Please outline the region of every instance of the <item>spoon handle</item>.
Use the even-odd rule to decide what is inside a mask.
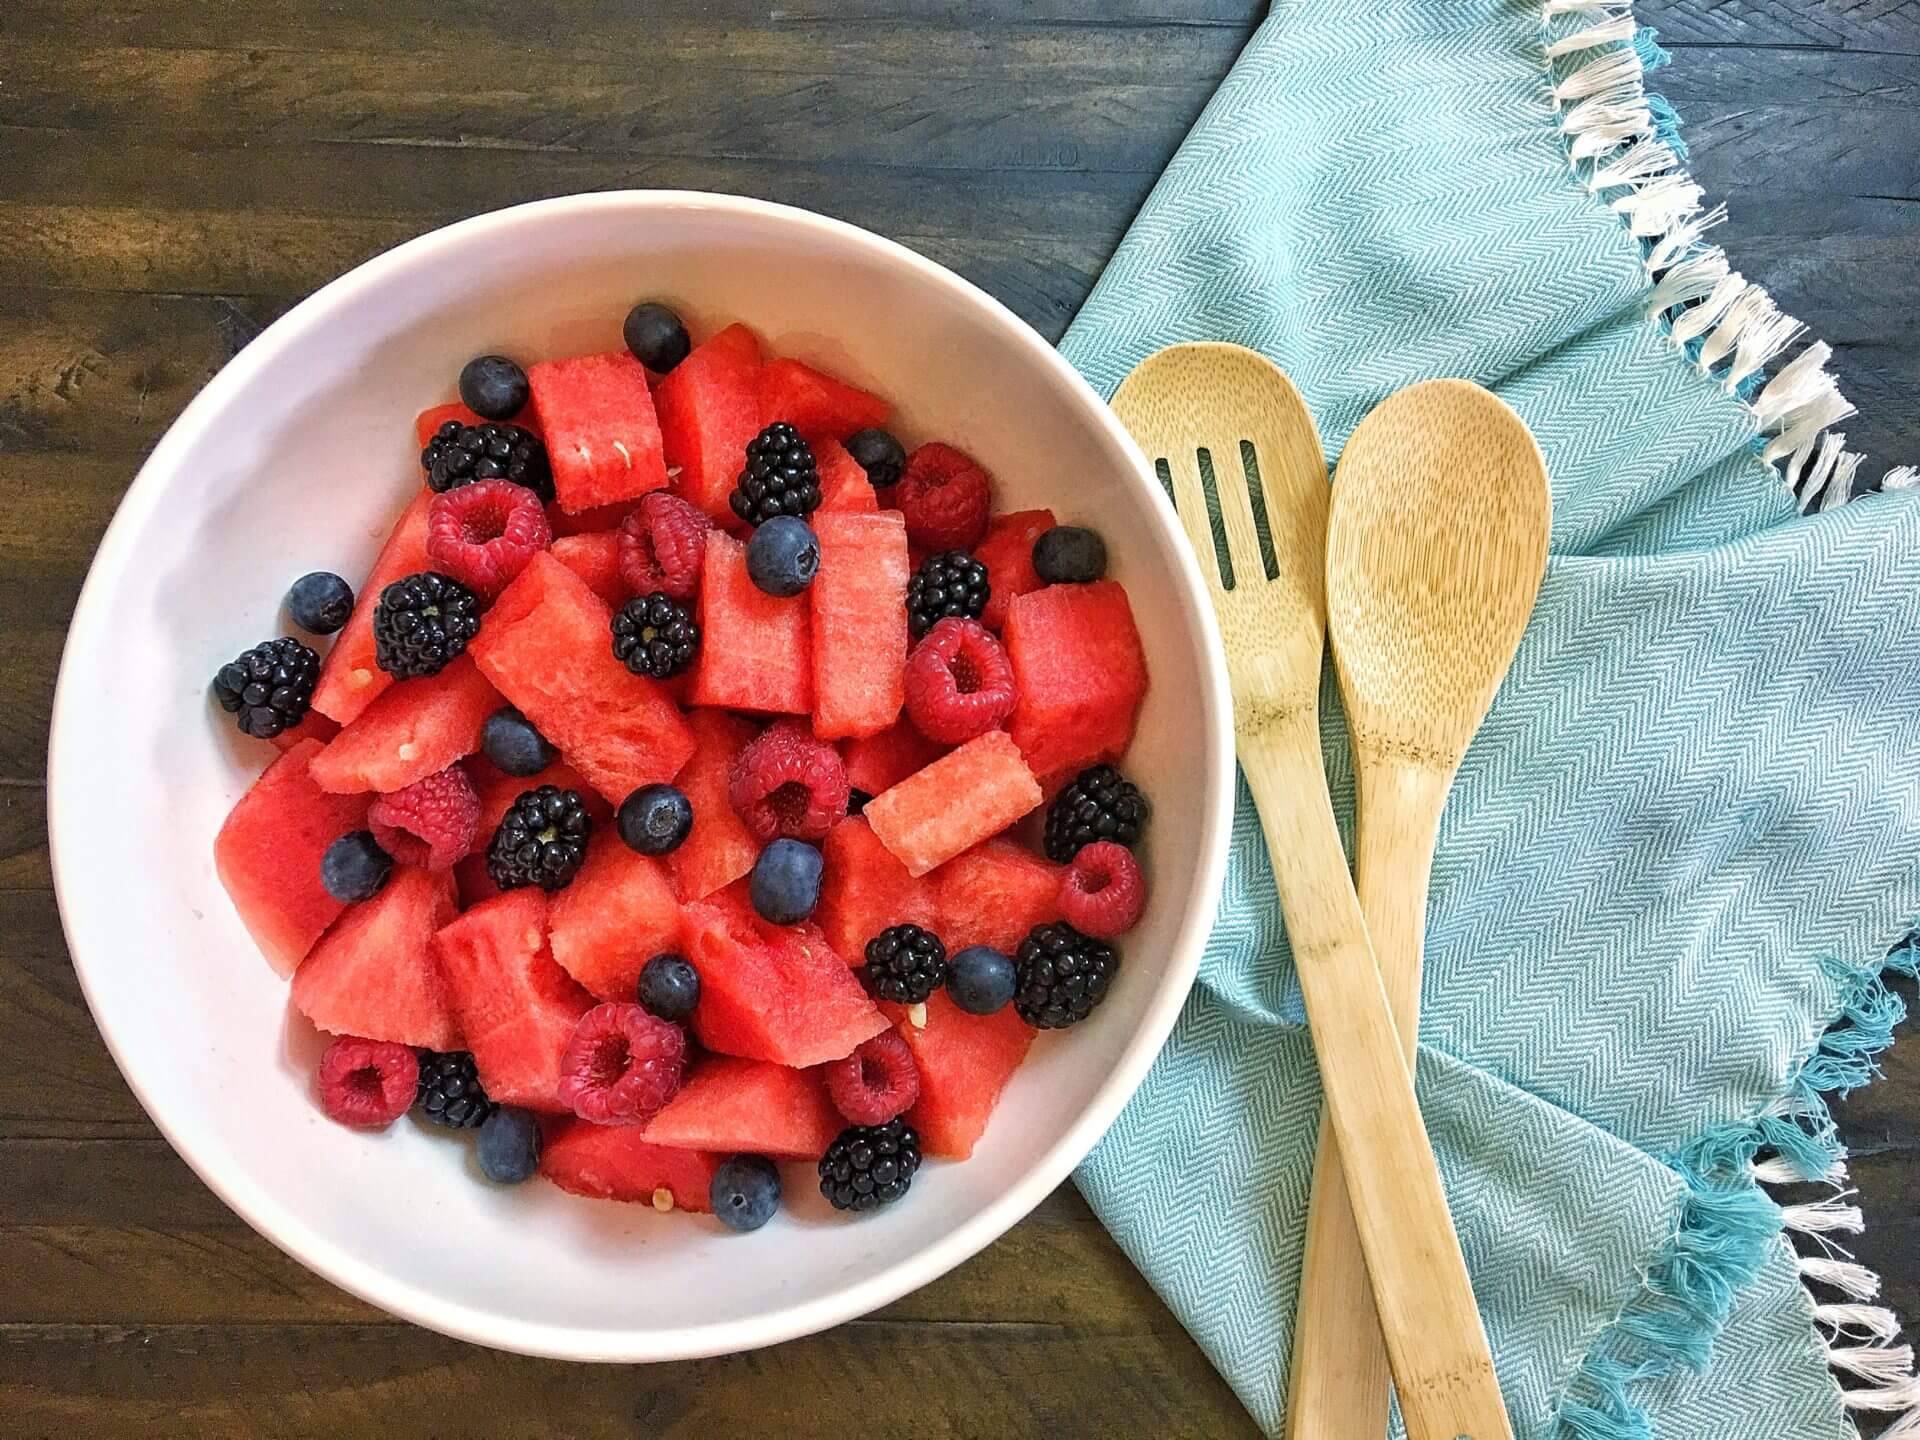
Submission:
[[[1385,1435],[1389,1417],[1388,1359],[1348,1196],[1339,1150],[1323,1117],[1305,1243],[1305,1256],[1292,1350],[1287,1432],[1290,1440],[1337,1440]],[[1440,816],[1451,777],[1431,770],[1389,763],[1375,764],[1362,755],[1359,766],[1355,874],[1357,892],[1405,1055],[1411,1060],[1416,1046],[1428,880]]]
[[[1397,1032],[1342,851],[1321,762],[1316,720],[1310,705],[1241,731],[1238,754],[1260,813],[1308,1014],[1332,1127],[1347,1165],[1348,1191],[1410,1440],[1512,1440],[1471,1286]]]

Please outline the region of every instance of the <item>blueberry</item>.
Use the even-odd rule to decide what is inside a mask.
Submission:
[[[477,1138],[477,1157],[482,1170],[489,1180],[504,1184],[520,1184],[536,1173],[541,1145],[540,1133],[537,1122],[531,1112],[514,1106],[497,1106],[481,1125]]]
[[[378,893],[387,881],[393,865],[392,857],[380,847],[369,830],[361,830],[346,834],[332,842],[324,853],[321,862],[322,885],[331,897],[344,904],[363,901]]]
[[[490,761],[507,774],[518,777],[527,777],[537,774],[551,764],[558,752],[516,708],[509,706],[493,712],[484,723],[481,739],[482,751]]]
[[[311,572],[296,580],[288,593],[287,604],[290,616],[296,626],[313,634],[324,635],[335,633],[347,622],[354,606],[354,593],[351,586],[341,577],[330,572]]]
[[[643,1008],[660,1019],[678,1023],[688,1019],[699,1003],[701,987],[699,974],[688,960],[679,954],[667,952],[653,956],[643,967],[638,982],[638,1001]]]
[[[960,1009],[978,1016],[996,1013],[1012,1000],[1016,989],[1016,968],[1013,959],[1003,952],[983,945],[965,947],[949,958],[946,984],[950,997]]]
[[[656,302],[644,302],[634,307],[624,322],[623,333],[628,350],[648,369],[657,373],[669,372],[685,359],[691,348],[690,336],[676,311]]]
[[[754,531],[747,548],[747,569],[752,582],[764,592],[777,597],[789,597],[800,594],[811,584],[819,568],[820,556],[817,538],[805,521],[790,515],[777,515],[760,524]]]
[[[1087,583],[1100,579],[1105,573],[1107,562],[1106,547],[1097,532],[1078,526],[1055,526],[1042,533],[1033,543],[1032,556],[1035,572],[1048,584]]]
[[[766,1224],[778,1209],[781,1196],[781,1182],[778,1170],[768,1158],[757,1155],[734,1155],[719,1166],[710,1185],[710,1201],[714,1216],[732,1229],[743,1232],[756,1230]]]
[[[876,488],[885,488],[898,482],[906,465],[906,452],[900,441],[885,429],[869,428],[854,433],[846,442],[846,449],[865,471],[870,483]]]
[[[499,421],[509,420],[526,406],[530,395],[528,376],[519,364],[502,355],[483,355],[468,362],[459,375],[458,390],[462,403],[485,420]]]
[[[812,914],[819,897],[824,859],[819,849],[804,842],[788,838],[777,838],[763,849],[751,872],[749,894],[754,909],[764,919],[775,924],[794,924],[806,919]]]
[[[664,855],[678,848],[686,839],[694,820],[693,808],[687,796],[671,784],[655,783],[638,788],[624,800],[616,815],[620,835],[629,848],[643,855]]]

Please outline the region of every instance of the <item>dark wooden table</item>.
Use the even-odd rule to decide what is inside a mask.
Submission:
[[[768,1352],[654,1369],[569,1366],[493,1355],[384,1318],[287,1261],[206,1193],[153,1130],[100,1045],[67,963],[50,888],[42,789],[49,700],[64,629],[96,540],[141,458],[205,379],[294,300],[368,256],[456,217],[545,195],[622,186],[714,187],[812,206],[891,234],[977,280],[1051,337],[1063,330],[1143,196],[1258,18],[1258,0],[804,0],[784,8],[721,0],[5,0],[0,6],[0,1435],[702,1437],[1250,1435],[1234,1397],[1069,1189],[960,1271],[870,1318]],[[1641,6],[1679,53],[1662,86],[1688,118],[1697,174],[1735,209],[1724,236],[1737,264],[1835,345],[1844,386],[1867,414],[1846,427],[1875,463],[1919,459],[1920,5],[1901,0],[1663,0]],[[1844,1115],[1873,1229],[1859,1247],[1906,1314],[1920,1313],[1920,1046]]]

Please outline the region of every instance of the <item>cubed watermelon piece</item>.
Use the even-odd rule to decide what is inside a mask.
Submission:
[[[478,750],[483,722],[505,702],[469,656],[454,659],[437,675],[413,679],[389,688],[336,736],[312,764],[313,779],[324,788],[339,792],[397,790],[444,769]]]
[[[502,594],[485,618],[469,649],[482,672],[557,747],[572,766],[615,805],[643,784],[670,781],[693,753],[694,739],[672,698],[653,679],[632,674],[611,652],[611,611],[578,576],[548,553],[540,552]]]
[[[880,509],[876,493],[864,469],[837,440],[822,436],[811,441],[823,499],[815,514],[842,512],[872,513]]]
[[[1014,598],[1043,587],[1032,562],[1033,541],[1057,524],[1052,510],[1040,509],[1003,514],[990,521],[986,534],[971,554],[988,569],[990,594],[980,619],[991,629],[1003,630],[1008,609]]]
[[[946,748],[928,739],[905,717],[877,734],[848,741],[841,748],[849,785],[871,796],[880,794],[945,754]]]
[[[917,879],[877,840],[864,817],[853,817],[832,827],[823,844],[824,871],[821,894],[814,916],[834,950],[850,965],[864,965],[866,943],[891,925],[910,923],[937,930],[938,909],[931,879]]]
[[[612,826],[603,826],[591,838],[587,859],[571,884],[551,898],[549,925],[553,957],[575,980],[601,1000],[632,1002],[641,969],[652,956],[677,949],[680,919],[678,903],[663,861],[631,851]]]
[[[467,911],[435,934],[433,948],[454,1012],[487,1094],[495,1101],[558,1113],[570,1113],[558,1090],[561,1058],[578,1021],[595,1002],[554,960],[547,939],[548,901],[538,888],[520,888],[502,894]]]
[[[745,462],[745,448],[764,425],[756,380],[762,363],[759,341],[745,326],[733,324],[694,349],[673,371],[661,380],[654,394],[666,460],[675,490],[725,528],[743,528],[729,506],[729,496]]]
[[[571,514],[632,499],[668,484],[660,430],[644,366],[626,350],[535,363],[527,372],[534,412],[538,416],[552,468],[557,505]]]
[[[612,610],[620,608],[631,595],[621,574],[619,556],[619,537],[617,531],[607,530],[561,537],[552,542],[549,553],[582,579],[600,600]]]
[[[875,835],[917,877],[990,837],[995,836],[1040,804],[1044,794],[1016,743],[1004,732],[995,730],[977,737],[868,802],[864,813]]]
[[[323,746],[309,739],[284,752],[259,776],[225,819],[213,845],[216,871],[248,932],[276,972],[288,977],[345,907],[326,892],[320,878],[321,859],[328,846],[341,835],[364,828],[372,795],[336,794],[318,787],[308,770]]]
[[[422,488],[399,518],[367,576],[357,590],[355,608],[324,659],[312,702],[313,708],[343,726],[352,722],[393,680],[376,662],[376,645],[372,628],[374,610],[382,590],[395,580],[433,568],[426,551],[429,491]]]
[[[453,876],[402,865],[373,898],[349,907],[301,963],[292,981],[291,996],[294,1006],[322,1031],[443,1051],[462,1049],[460,1029],[431,946],[435,935],[457,915]]]
[[[1049,586],[1013,600],[1003,634],[1019,694],[1009,729],[1035,774],[1050,779],[1097,762],[1119,760],[1131,740],[1139,707],[1149,687],[1146,662],[1124,587],[1113,581]]]
[[[724,1055],[713,1055],[698,1062],[676,1095],[643,1130],[643,1137],[651,1144],[729,1154],[746,1153],[788,1158],[817,1159],[846,1124],[828,1098],[820,1072]]]
[[[877,734],[898,720],[905,696],[904,671],[908,647],[906,594],[909,576],[906,526],[897,511],[868,514],[816,514],[813,523],[820,550],[820,567],[808,591],[813,671],[813,730],[818,737],[830,739]]]
[[[711,1213],[710,1188],[722,1157],[694,1150],[652,1144],[642,1138],[640,1126],[601,1126],[574,1119],[549,1128],[539,1162],[540,1173],[566,1192],[584,1197],[654,1205],[656,1192],[665,1191],[672,1195],[673,1208],[698,1213]]]
[[[691,696],[696,704],[765,712],[807,714],[811,710],[812,692],[808,598],[804,595],[788,598],[772,597],[755,586],[747,573],[745,544],[718,531],[709,536],[702,568],[699,602],[701,641]]]
[[[731,773],[742,748],[757,734],[755,725],[721,710],[695,709],[686,716],[697,745],[693,755],[674,782],[690,801],[694,817],[692,828],[683,843],[666,857],[680,901],[700,899],[748,874],[758,856],[760,846],[732,806],[728,791]]]
[[[1033,926],[1061,919],[1058,898],[1065,869],[1011,840],[996,837],[948,861],[926,878],[934,887],[938,923],[934,928],[952,952],[970,945],[987,945],[1011,954]]]
[[[888,1007],[896,1018],[896,1028],[912,1050],[921,1085],[920,1098],[905,1117],[920,1134],[923,1154],[952,1159],[968,1159],[984,1130],[1008,1079],[1024,1059],[1036,1034],[1010,1006],[985,1017],[962,1012],[941,989],[926,1002],[924,1027],[914,1025],[897,1007]]]
[[[711,1050],[803,1068],[846,1056],[863,1041],[885,1029],[886,1023],[846,964],[815,925],[774,926],[758,918],[746,899],[744,881],[683,907],[682,951],[701,975],[701,996],[691,1024],[701,1043]]]
[[[557,760],[533,776],[519,777],[508,775],[483,757],[475,756],[464,765],[480,799],[480,816],[476,829],[476,847],[483,852],[507,811],[521,794],[544,785],[573,790],[580,794],[586,809],[596,825],[610,822],[614,808],[564,760]]]
[[[796,360],[781,357],[766,364],[758,378],[761,413],[770,421],[786,421],[808,439],[819,436],[842,441],[861,429],[884,425],[891,412],[889,403]]]
[[[299,724],[272,737],[269,742],[284,753],[305,740],[315,740],[325,743],[338,734],[341,727],[334,721],[316,711],[311,710]]]

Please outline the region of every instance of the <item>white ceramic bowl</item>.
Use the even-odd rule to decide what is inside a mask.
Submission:
[[[628,192],[550,200],[458,223],[378,257],[316,293],[247,346],[192,403],[136,478],[100,548],[71,626],[54,709],[49,774],[53,866],[72,958],[104,1039],[156,1125],[207,1184],[264,1236],[321,1275],[387,1311],[461,1338],[516,1351],[578,1359],[644,1362],[733,1352],[815,1331],[871,1310],[933,1279],[987,1245],[1058,1185],[1111,1123],[1165,1039],[1192,980],[1223,875],[1232,768],[1227,691],[1196,571],[1141,456],[1092,390],[1029,328],[987,295],[926,259],[860,229],[782,206],[692,193]],[[700,336],[735,318],[751,323],[776,351],[818,363],[894,398],[905,439],[947,438],[974,452],[997,478],[1004,508],[1045,505],[1101,528],[1132,599],[1151,665],[1152,689],[1129,762],[1156,804],[1147,857],[1153,902],[1104,1009],[1073,1033],[1040,1039],[968,1163],[930,1163],[907,1201],[870,1217],[840,1218],[790,1169],[787,1209],[763,1231],[736,1237],[712,1221],[571,1197],[539,1181],[511,1190],[482,1183],[463,1141],[406,1121],[372,1137],[330,1124],[316,1105],[311,1074],[321,1045],[245,933],[214,875],[210,846],[222,818],[272,752],[238,734],[205,693],[217,664],[284,626],[278,606],[290,579],[311,568],[361,576],[418,476],[412,417],[448,397],[463,359],[496,348],[527,360],[618,347],[625,310],[646,296],[674,302]]]

